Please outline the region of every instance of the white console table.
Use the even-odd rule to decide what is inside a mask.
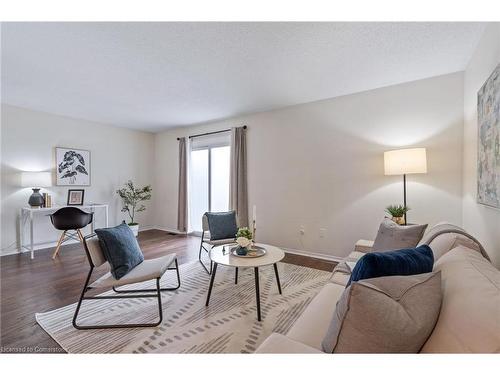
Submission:
[[[70,206],[54,206],[49,208],[40,208],[22,207],[20,215],[20,245],[21,251],[26,250],[31,252],[31,259],[34,259],[34,247],[38,245],[48,244],[52,242],[34,243],[34,222],[35,216],[44,216],[50,220],[48,216],[61,208]],[[90,205],[76,206],[71,206],[90,212],[95,213],[97,208],[104,211],[105,221],[105,226],[108,227],[108,204],[88,204]],[[26,228],[29,224],[29,243],[26,244]],[[91,233],[93,233],[95,224],[93,219],[91,225]]]

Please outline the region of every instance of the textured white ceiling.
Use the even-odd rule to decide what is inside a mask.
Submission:
[[[479,23],[3,23],[2,28],[2,102],[28,108],[132,128],[154,131],[313,101],[458,71],[463,71],[486,25]]]

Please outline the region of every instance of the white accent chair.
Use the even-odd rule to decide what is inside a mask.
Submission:
[[[211,260],[209,268],[206,267],[202,260],[202,249],[208,254],[212,247],[223,245],[236,243],[234,238],[223,239],[217,240],[210,240],[210,231],[208,219],[205,213],[202,218],[202,233],[199,251],[199,261],[202,265],[207,273],[211,275],[213,267],[213,263]],[[209,248],[205,247],[205,245],[211,246]]]
[[[162,312],[161,291],[171,291],[180,288],[180,278],[178,262],[175,253],[169,254],[165,256],[149,260],[145,260],[120,279],[115,279],[109,271],[89,285],[92,274],[95,268],[98,268],[108,263],[105,258],[96,235],[94,234],[85,237],[83,240],[84,247],[90,267],[89,271],[74,314],[72,324],[77,329],[129,328],[140,327],[152,327],[157,326],[162,322],[163,316]],[[147,323],[114,324],[100,325],[82,325],[77,323],[77,320],[83,300],[110,299],[133,299],[136,298],[157,298],[159,318],[157,322]],[[177,274],[177,286],[172,288],[160,288],[160,279],[167,270],[176,270]],[[150,280],[156,280],[156,288],[152,289],[132,289],[118,290],[117,287],[141,282]],[[97,288],[112,288],[116,294],[110,295],[86,296],[87,291]],[[175,267],[171,266],[175,263]]]

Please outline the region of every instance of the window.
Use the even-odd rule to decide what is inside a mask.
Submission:
[[[202,215],[208,211],[217,212],[224,211],[228,211],[229,207],[230,142],[230,132],[192,138],[190,150],[190,166],[189,170],[190,178],[189,201],[189,214],[190,230],[201,234],[202,228]]]

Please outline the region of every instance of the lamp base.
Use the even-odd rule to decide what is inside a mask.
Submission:
[[[38,208],[43,207],[43,206],[45,202],[43,196],[39,193],[40,189],[41,188],[33,188],[33,193],[30,197],[28,203],[31,207],[36,208]]]

